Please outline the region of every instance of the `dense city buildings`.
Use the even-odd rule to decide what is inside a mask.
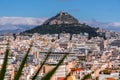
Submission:
[[[9,53],[7,69],[5,76],[5,80],[13,80],[14,76],[15,75],[24,56],[32,41],[33,46],[28,56],[28,57],[27,61],[22,72],[21,79],[19,80],[30,80],[30,79],[34,74],[43,61],[47,55],[47,53],[51,52],[51,53],[48,59],[42,68],[36,80],[39,80],[51,70],[55,67],[62,57],[66,54],[68,54],[64,61],[57,70],[50,80],[62,80],[64,79],[66,75],[70,73],[70,75],[67,80],[78,80],[82,79],[86,75],[90,74],[91,78],[88,80],[92,80],[97,78],[100,80],[120,80],[120,42],[119,44],[120,39],[119,37],[120,33],[116,33],[104,31],[100,31],[98,32],[102,34],[104,33],[106,38],[107,39],[105,39],[101,37],[94,37],[90,39],[88,39],[88,35],[87,33],[73,34],[72,35],[68,33],[54,34],[48,34],[44,35],[35,33],[36,34],[26,36],[9,34],[3,35],[0,36],[0,68],[1,68],[5,54],[5,51],[7,47],[7,42],[9,38],[9,43],[10,53]],[[115,36],[110,36],[113,35]]]

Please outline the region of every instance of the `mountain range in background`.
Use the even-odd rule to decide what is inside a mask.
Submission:
[[[3,33],[10,33],[8,32],[13,33],[23,32],[23,31],[32,29],[39,25],[43,24],[47,24],[48,22],[47,23],[48,19],[47,21],[48,18],[40,18],[26,17],[0,17],[0,34]],[[119,32],[120,28],[120,22],[101,22],[96,20],[86,21],[79,20],[80,23],[85,23],[89,25],[90,26],[94,27],[98,27],[108,30],[116,31]],[[45,23],[43,22],[46,21]]]

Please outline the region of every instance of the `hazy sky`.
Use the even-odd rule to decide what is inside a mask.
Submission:
[[[49,17],[53,16],[57,13],[61,11],[63,11],[68,12],[74,16],[78,19],[83,20],[96,20],[106,22],[120,22],[120,0],[0,0],[0,17],[6,16],[11,17],[15,16],[24,17],[35,17],[39,18],[44,17]]]

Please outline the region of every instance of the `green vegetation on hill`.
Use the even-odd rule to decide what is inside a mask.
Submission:
[[[85,33],[83,32],[89,33],[90,38],[91,37],[93,37],[97,36],[96,29],[97,28],[93,28],[89,26],[84,24],[85,25],[75,25],[77,26],[70,24],[63,24],[59,25],[42,25],[30,30],[28,30],[22,33],[35,33],[46,34],[50,33],[48,34],[58,34],[64,32],[72,34],[76,34]]]

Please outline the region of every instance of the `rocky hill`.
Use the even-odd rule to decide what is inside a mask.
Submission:
[[[48,34],[56,34],[54,33],[58,34],[64,32],[74,34],[78,34],[82,32],[82,33],[87,32],[85,33],[89,33],[90,37],[98,36],[97,35],[96,28],[94,28],[86,24],[83,24],[79,23],[79,21],[75,18],[66,12],[61,12],[59,13],[55,16],[47,20],[41,25],[34,28],[26,31],[21,34],[30,33],[35,33],[46,34],[50,33]]]
[[[66,12],[61,12],[59,13],[55,16],[49,19],[44,22],[44,25],[48,25],[61,24],[79,24],[79,21],[75,18]]]

